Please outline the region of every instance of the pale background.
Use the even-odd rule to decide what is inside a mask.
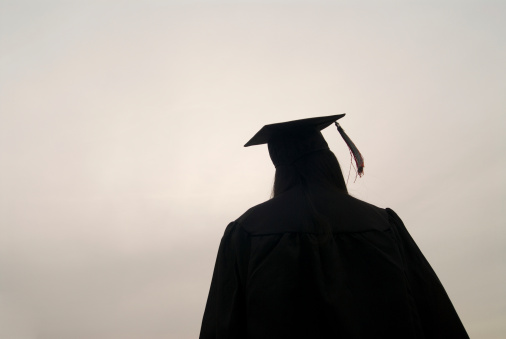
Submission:
[[[152,1],[0,1],[0,339],[146,339],[197,338],[218,245],[226,225],[252,206],[269,198],[274,171],[265,146],[246,148],[241,146],[264,124],[317,116],[347,113],[341,124],[360,149],[366,160],[365,177],[349,181],[350,194],[379,206],[392,208],[399,214],[440,277],[471,337],[483,339],[506,339],[506,134],[506,3],[502,1]],[[346,147],[333,125],[323,132],[346,174],[351,160]]]

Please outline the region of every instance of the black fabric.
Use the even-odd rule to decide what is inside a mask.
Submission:
[[[345,116],[344,114],[328,116],[308,118],[266,125],[261,128],[244,146],[246,147],[268,143],[272,138],[281,136],[282,135],[288,135],[295,136],[299,134],[304,133],[307,131],[320,131],[329,126],[339,119]]]
[[[220,244],[200,334],[200,339],[339,338],[383,338],[450,339],[469,338],[441,283],[398,216],[390,209],[384,210],[337,191],[326,189],[312,188],[313,203],[332,228],[332,237],[323,243],[315,234],[310,211],[301,188],[297,187],[249,210],[237,220],[228,225]]]

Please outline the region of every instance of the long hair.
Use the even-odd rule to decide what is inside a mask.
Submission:
[[[321,150],[305,156],[299,159],[292,164],[280,166],[276,169],[273,187],[271,197],[275,197],[297,185],[302,185],[305,187],[312,183],[317,183],[321,185],[327,185],[346,194],[348,193],[343,175],[338,161],[334,154],[329,150]]]
[[[331,227],[327,220],[319,213],[313,199],[309,186],[315,184],[324,185],[338,190],[347,195],[348,193],[342,172],[338,161],[334,154],[329,150],[321,150],[305,156],[299,159],[290,165],[277,166],[271,197],[273,198],[298,185],[301,186],[311,214],[312,223],[316,226],[315,230],[318,237],[318,243],[326,242],[331,237]]]

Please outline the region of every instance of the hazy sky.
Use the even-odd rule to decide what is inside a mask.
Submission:
[[[0,1],[0,339],[186,339],[197,338],[218,245],[226,224],[269,197],[274,171],[265,146],[241,147],[264,124],[317,116],[347,113],[341,124],[365,156],[365,177],[348,183],[352,195],[382,207],[391,207],[399,214],[442,281],[471,337],[483,339],[506,338],[506,114],[506,5],[504,1],[151,1]],[[323,132],[346,174],[351,160],[346,146],[333,126]]]

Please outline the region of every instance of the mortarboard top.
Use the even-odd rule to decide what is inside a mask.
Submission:
[[[285,135],[289,135],[295,137],[299,134],[304,135],[309,132],[320,131],[327,127],[339,119],[345,116],[344,114],[343,114],[329,116],[310,118],[266,125],[259,130],[244,146],[245,147],[268,143],[273,138],[277,138]]]

